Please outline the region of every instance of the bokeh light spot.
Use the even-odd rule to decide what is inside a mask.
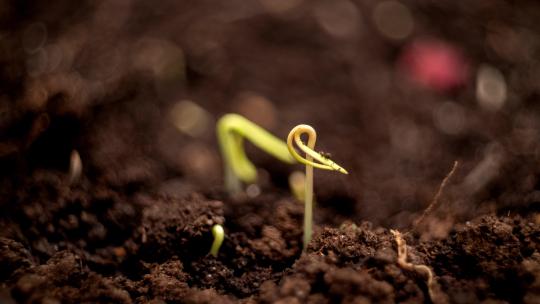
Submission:
[[[373,11],[373,21],[378,31],[385,37],[394,40],[402,40],[408,37],[412,32],[414,28],[414,19],[409,9],[404,5],[397,1],[383,1],[377,4]]]
[[[34,53],[38,51],[45,43],[47,39],[47,29],[44,23],[38,22],[29,25],[24,31],[22,38],[22,43],[24,50],[28,53]]]
[[[315,18],[322,28],[330,35],[338,37],[348,37],[352,36],[358,32],[360,20],[360,15],[356,6],[349,1],[345,0],[343,1],[324,1],[315,6],[314,11]]]
[[[206,132],[211,122],[210,117],[206,110],[201,107],[193,102],[188,100],[184,100],[175,104],[172,109],[170,113],[173,124],[182,132],[194,137],[200,136]]]
[[[507,89],[505,79],[502,73],[494,67],[487,65],[483,65],[478,69],[476,82],[476,95],[479,105],[484,109],[494,111],[501,109],[503,107],[507,97]]]

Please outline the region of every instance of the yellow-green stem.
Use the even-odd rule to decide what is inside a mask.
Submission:
[[[304,210],[305,214],[304,219],[304,226],[303,247],[305,251],[312,237],[313,215],[313,166],[309,165],[306,165],[305,191],[305,203]],[[311,133],[308,139],[308,148],[314,149],[315,144],[316,140],[316,134],[313,130],[313,136]],[[305,157],[308,161],[313,161],[313,159],[309,154]]]
[[[305,200],[305,172],[299,171],[295,171],[290,174],[288,179],[289,183],[289,187],[291,192],[297,200],[303,203]]]
[[[304,225],[303,249],[305,251],[312,237],[313,215],[313,167],[328,170],[334,170],[345,174],[349,174],[346,170],[328,158],[315,151],[314,150],[317,136],[315,131],[310,125],[298,125],[291,130],[287,138],[287,148],[294,159],[306,165],[305,188],[305,202]],[[301,157],[296,151],[293,145],[293,140],[299,148],[301,150],[306,154],[306,158]],[[301,141],[301,135],[305,133],[308,135],[308,141],[307,146]],[[314,162],[314,158],[318,163]]]
[[[210,252],[209,252],[212,256],[217,257],[220,248],[223,242],[224,238],[224,230],[222,226],[218,224],[216,224],[211,229],[214,240],[211,247]]]
[[[289,153],[286,145],[282,140],[271,134],[256,124],[237,114],[226,114],[217,122],[217,134],[224,161],[225,185],[229,193],[233,194],[241,191],[241,181],[245,183],[252,183],[256,181],[257,173],[255,166],[250,162],[245,153],[243,146],[244,137],[264,151],[284,162],[291,164],[295,162],[294,158]]]

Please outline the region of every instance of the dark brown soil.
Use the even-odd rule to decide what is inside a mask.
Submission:
[[[536,1],[423,1],[385,2],[368,0],[326,1],[141,1],[12,1],[0,2],[0,303],[540,303],[540,111],[539,102],[540,6]],[[314,238],[302,253],[303,204],[292,197],[287,184],[288,174],[302,167],[283,165],[247,143],[247,153],[259,169],[259,185],[241,196],[229,197],[223,188],[221,159],[214,131],[215,121],[226,112],[238,112],[283,138],[294,125],[307,122],[318,130],[317,149],[332,152],[332,158],[350,172],[348,176],[319,171],[315,173],[316,208]],[[456,55],[453,67],[463,72],[464,79],[423,83],[412,67],[416,47],[432,43]],[[398,266],[396,241],[389,229],[397,229],[404,234],[410,263],[430,267],[435,281],[430,285],[425,275]],[[460,164],[434,209],[416,228],[412,226],[431,201],[455,160]],[[178,108],[188,100],[201,107],[196,130],[181,127],[192,115],[178,116]],[[226,237],[217,257],[208,256],[214,223],[225,226]],[[70,154],[77,150],[84,168],[79,178],[69,177]],[[502,104],[494,105],[483,95],[501,90],[505,90]],[[491,76],[491,87],[480,89],[481,75]],[[392,37],[406,28],[407,19],[414,25],[403,37]],[[384,19],[398,22],[384,25]]]

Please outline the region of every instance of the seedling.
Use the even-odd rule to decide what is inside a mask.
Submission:
[[[211,229],[214,240],[211,247],[209,254],[210,254],[215,257],[217,257],[220,248],[223,242],[224,238],[224,230],[222,226],[218,224],[215,224]]]
[[[289,188],[294,197],[296,198],[298,202],[303,204],[305,200],[305,173],[302,171],[293,171],[289,176],[288,180],[289,184]],[[317,202],[316,197],[313,197],[313,207],[316,207]]]
[[[217,122],[217,134],[221,150],[224,160],[225,187],[230,194],[234,194],[241,191],[241,182],[248,183],[254,183],[257,178],[257,172],[255,167],[246,156],[243,145],[244,138],[246,138],[259,148],[280,160],[286,163],[293,164],[295,160],[288,151],[287,146],[283,141],[268,132],[256,124],[237,114],[226,114]]]
[[[341,172],[344,174],[349,174],[346,170],[331,160],[329,158],[327,154],[324,155],[314,150],[316,139],[316,132],[311,126],[302,124],[295,127],[290,131],[287,140],[287,147],[291,155],[299,162],[306,165],[304,200],[305,213],[304,214],[304,225],[303,248],[306,249],[312,237],[312,228],[313,216],[312,212],[313,206],[313,168],[316,168]],[[293,139],[299,149],[305,153],[306,157],[304,158],[298,154],[293,144]],[[308,139],[307,146],[302,142],[301,137],[302,134],[308,134]],[[314,158],[317,162],[313,162]]]
[[[289,176],[288,181],[290,190],[293,195],[298,201],[303,202],[305,198],[305,187],[304,189],[305,181],[305,176],[304,172],[300,171],[293,171]]]

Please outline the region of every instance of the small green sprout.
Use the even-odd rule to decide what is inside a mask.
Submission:
[[[312,212],[313,206],[313,168],[337,171],[345,174],[349,174],[346,170],[328,158],[327,155],[322,155],[314,150],[316,139],[316,132],[311,126],[303,124],[295,127],[290,131],[287,140],[287,147],[291,155],[299,162],[306,165],[305,184],[305,189],[304,193],[305,199],[304,227],[303,246],[305,251],[311,239],[312,235],[312,228],[313,216]],[[301,157],[297,152],[293,145],[293,139],[297,146],[301,150],[306,154],[306,158]],[[308,135],[308,140],[307,147],[302,141],[300,136],[304,133]],[[313,162],[314,158],[317,162]]]
[[[289,187],[293,195],[298,201],[303,202],[305,198],[305,191],[304,187],[305,183],[305,174],[301,171],[295,171],[290,174],[288,179]]]
[[[241,182],[248,183],[255,183],[257,176],[257,172],[255,166],[250,162],[245,153],[243,146],[243,139],[246,138],[259,148],[280,160],[286,163],[293,164],[295,160],[288,151],[287,145],[281,140],[242,116],[237,114],[226,114],[217,122],[217,134],[222,154],[224,159],[225,187],[230,194],[241,192]]]
[[[225,234],[222,226],[218,224],[215,224],[211,229],[214,240],[211,247],[209,254],[210,254],[215,257],[217,257],[220,248],[223,242]]]

